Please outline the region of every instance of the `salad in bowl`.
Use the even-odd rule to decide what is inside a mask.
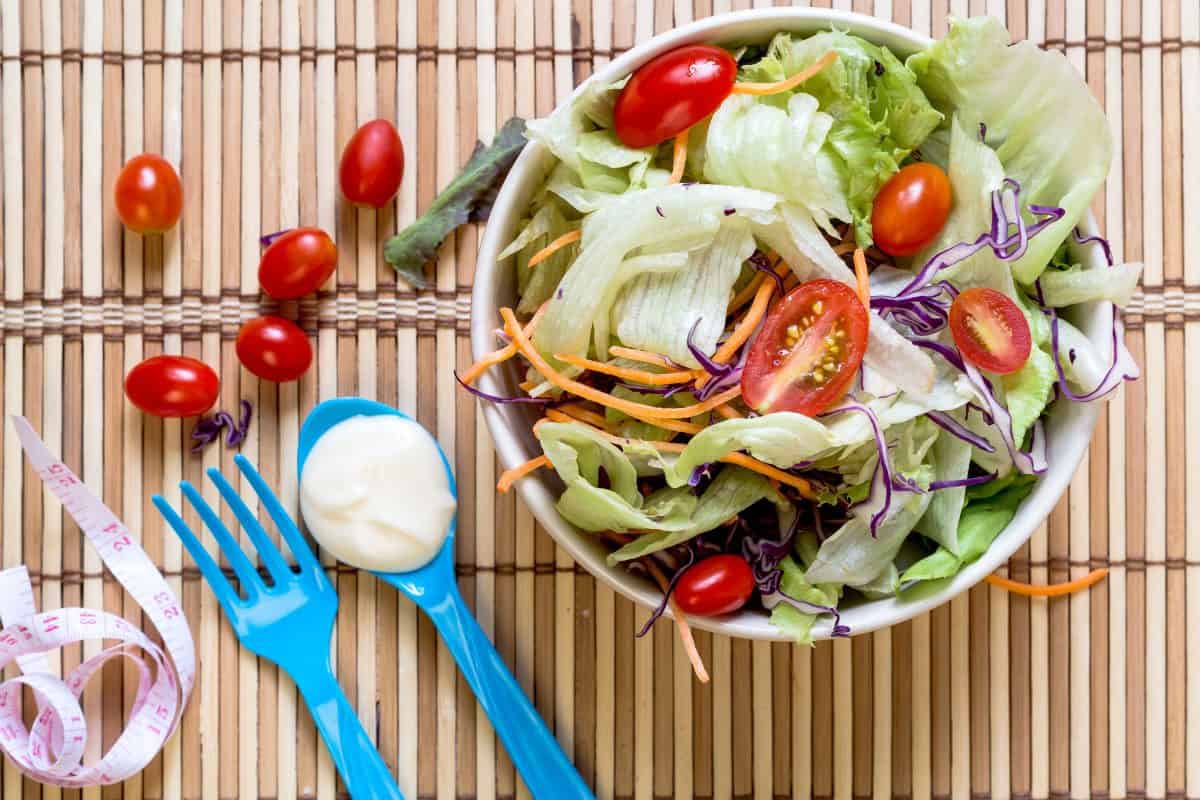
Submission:
[[[458,378],[464,387],[507,413],[522,408],[538,449],[501,476],[500,490],[556,472],[554,509],[580,536],[602,545],[608,569],[629,571],[657,585],[658,614],[699,622],[758,610],[780,635],[802,642],[856,632],[845,609],[880,600],[899,603],[934,582],[951,579],[983,557],[1048,471],[1060,470],[1060,493],[1086,444],[1086,431],[1069,464],[1054,465],[1053,421],[1066,405],[1098,402],[1138,372],[1124,344],[1118,307],[1131,300],[1141,265],[1113,264],[1105,241],[1091,234],[1087,208],[1110,167],[1112,145],[1107,121],[1082,80],[1062,56],[1010,38],[1000,22],[987,17],[953,21],[945,39],[905,54],[836,24],[716,45],[693,41],[662,51],[617,80],[592,79],[548,117],[528,123],[527,136],[548,152],[496,264],[516,286],[512,305],[487,309],[492,348]]]

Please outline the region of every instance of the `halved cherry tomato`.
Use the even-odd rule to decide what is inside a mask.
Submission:
[[[404,164],[403,146],[395,127],[388,120],[376,119],[361,126],[346,144],[341,158],[339,174],[341,190],[346,199],[356,205],[382,208],[396,195],[402,179]]]
[[[183,192],[180,178],[170,162],[158,155],[152,154],[142,154],[129,159],[118,175],[114,185],[114,199],[117,212],[126,227],[139,234],[164,232],[174,226],[180,218],[183,200]]]
[[[825,410],[844,395],[861,363],[867,347],[868,314],[853,288],[839,281],[821,279],[799,284],[771,310],[753,343],[744,369],[741,383],[744,401],[757,412],[790,411],[813,416]]]
[[[286,382],[298,379],[308,370],[313,356],[311,344],[303,330],[288,320],[272,316],[265,316],[247,321],[239,331],[236,343],[236,351],[240,362],[253,374],[263,379],[275,382]]]
[[[730,613],[742,607],[750,597],[755,587],[755,580],[749,564],[740,556],[729,554],[722,554],[706,558],[692,565],[681,575],[676,585],[673,596],[678,607],[685,613],[703,616],[709,616]]]
[[[317,290],[337,268],[337,249],[332,239],[323,230],[313,227],[303,227],[290,230],[278,236],[267,248],[261,257],[258,275],[259,284],[267,294],[276,299],[294,299]]]
[[[873,238],[881,250],[893,256],[913,255],[932,242],[944,225],[951,209],[952,199],[951,185],[945,172],[933,164],[922,162],[904,167],[886,182],[874,199],[871,221]]]
[[[957,347],[965,358],[982,369],[996,374],[1008,374],[1020,369],[1027,361],[1032,345],[1031,334],[1027,320],[1018,306],[1004,294],[989,288],[971,288],[962,292],[953,302],[949,315],[950,330]]]
[[[619,139],[629,147],[641,148],[654,145],[673,137],[714,112],[731,92],[736,77],[737,65],[731,54],[720,48],[707,45],[686,45],[661,54],[636,70],[620,92],[613,111],[615,132]]]
[[[219,391],[219,380],[215,371],[203,362],[189,357],[169,355],[159,355],[147,359],[134,366],[125,377],[124,387],[128,399],[143,412],[160,417],[187,417],[202,414],[215,404]]]

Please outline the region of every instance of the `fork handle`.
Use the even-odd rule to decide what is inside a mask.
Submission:
[[[422,603],[424,610],[428,613],[507,750],[510,757],[535,799],[553,798],[557,800],[592,799],[593,795],[466,606],[454,585],[445,595],[433,602]]]
[[[380,754],[362,726],[354,710],[327,664],[323,669],[299,672],[293,676],[320,732],[351,797],[357,800],[403,800],[403,795]]]

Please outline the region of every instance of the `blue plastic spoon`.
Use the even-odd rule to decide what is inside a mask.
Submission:
[[[430,563],[414,571],[399,573],[373,573],[408,596],[430,617],[506,748],[513,763],[535,798],[590,798],[594,797],[465,605],[456,585],[453,560],[456,515],[439,552]],[[297,473],[302,473],[306,459],[319,438],[334,425],[355,416],[393,415],[411,419],[388,405],[360,398],[339,398],[320,403],[307,417],[300,432]],[[439,444],[452,495],[457,493],[452,469]]]

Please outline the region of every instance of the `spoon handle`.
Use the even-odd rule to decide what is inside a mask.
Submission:
[[[423,604],[506,748],[510,757],[535,799],[552,798],[563,800],[594,797],[466,606],[455,586],[435,602]]]

